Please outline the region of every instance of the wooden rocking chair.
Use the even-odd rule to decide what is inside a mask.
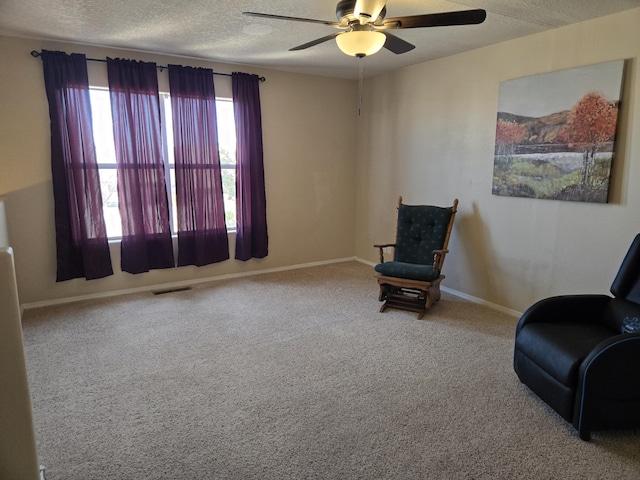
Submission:
[[[404,205],[399,196],[396,232],[396,242],[392,244],[373,245],[380,250],[380,263],[375,266],[376,276],[380,289],[379,300],[385,302],[380,309],[382,313],[389,307],[417,312],[420,320],[433,304],[441,298],[440,283],[445,277],[441,272],[445,257],[448,252],[448,244],[459,200],[455,199],[452,207],[443,207],[424,205]],[[384,262],[384,251],[386,247],[394,247],[393,261]]]

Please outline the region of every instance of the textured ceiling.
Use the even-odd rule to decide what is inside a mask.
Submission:
[[[241,12],[250,11],[334,21],[337,0],[192,0],[179,2],[148,0],[0,0],[0,34],[5,35],[84,43],[200,58],[229,63],[261,66],[288,71],[356,79],[358,75],[358,60],[341,53],[333,40],[305,50],[290,52],[289,48],[335,32],[326,25],[244,17]],[[416,45],[415,49],[400,56],[384,50],[364,60],[365,75],[369,76],[488,45],[633,8],[640,7],[639,0],[387,0],[387,18],[393,17],[479,8],[487,10],[487,18],[484,24],[400,30],[393,32],[399,37]]]

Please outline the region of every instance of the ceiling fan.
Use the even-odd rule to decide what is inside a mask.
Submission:
[[[481,24],[486,18],[486,11],[482,9],[477,9],[389,18],[386,18],[386,0],[340,0],[336,7],[337,22],[253,12],[243,12],[244,15],[255,17],[321,24],[342,30],[295,47],[289,51],[303,50],[335,38],[339,48],[347,55],[362,57],[371,55],[379,51],[383,47],[396,54],[402,54],[415,49],[414,45],[390,33],[389,30],[459,25]]]

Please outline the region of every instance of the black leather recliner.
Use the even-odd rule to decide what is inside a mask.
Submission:
[[[552,297],[539,301],[526,310],[518,322],[515,337],[514,368],[521,381],[579,431],[580,439],[589,440],[591,431],[613,428],[630,428],[640,426],[640,233],[633,241],[611,286],[613,297],[606,295],[571,295]]]

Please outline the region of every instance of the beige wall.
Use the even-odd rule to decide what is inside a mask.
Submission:
[[[444,270],[444,286],[520,312],[544,296],[569,293],[607,292],[617,268],[640,225],[640,139],[638,135],[640,109],[638,63],[640,51],[640,8],[630,11],[418,65],[376,78],[366,83],[365,107],[359,123],[359,149],[357,173],[356,255],[376,262],[376,253],[370,245],[393,240],[395,207],[399,193],[410,203],[450,204],[456,196],[461,201]],[[504,80],[618,59],[628,59],[617,156],[614,162],[611,202],[606,205],[492,196],[493,153],[499,84]]]
[[[634,187],[640,179],[640,140],[632,133],[638,130],[639,112],[637,60],[640,49],[640,8],[630,11],[426,63],[367,80],[361,118],[355,117],[356,82],[132,52],[0,37],[0,53],[6,65],[0,72],[0,195],[6,197],[9,234],[14,250],[21,303],[28,304],[174,282],[357,256],[369,261],[377,261],[372,244],[393,239],[394,207],[400,193],[408,203],[448,204],[457,196],[461,202],[445,267],[446,287],[519,311],[544,296],[574,292],[606,292],[624,252],[639,229],[640,190]],[[40,61],[29,56],[29,51],[45,48],[79,52],[98,57],[111,56],[206,66],[222,72],[240,70],[268,77],[261,89],[265,135],[265,159],[270,245],[270,256],[244,263],[231,260],[203,268],[187,267],[138,275],[120,273],[103,280],[55,283],[55,255],[49,148],[48,114]],[[500,81],[623,58],[628,60],[617,155],[613,169],[611,202],[603,205],[491,196],[496,107]],[[101,64],[89,64],[92,82],[104,82]],[[215,77],[219,93],[229,91],[225,78]],[[119,268],[119,245],[112,245],[114,267]]]
[[[237,273],[352,257],[354,253],[355,183],[355,146],[357,85],[351,81],[293,74],[241,66],[210,63],[192,59],[113,50],[84,45],[63,44],[5,37],[0,37],[0,56],[3,60],[0,79],[0,195],[5,197],[10,240],[14,251],[21,304],[31,304],[65,298],[84,296]],[[48,107],[44,87],[41,61],[32,57],[29,51],[44,49],[84,53],[91,57],[103,58],[108,56],[195,66],[208,66],[219,72],[243,71],[268,77],[261,86],[270,255],[266,259],[243,262],[231,260],[207,267],[184,267],[135,275],[119,272],[119,244],[113,244],[111,248],[115,274],[105,279],[88,281],[81,279],[55,283],[55,244],[50,160]],[[106,65],[89,62],[90,81],[97,85],[105,85]],[[230,80],[226,77],[215,76],[216,90],[221,95],[230,95]],[[167,85],[166,72],[158,74],[161,89]]]

